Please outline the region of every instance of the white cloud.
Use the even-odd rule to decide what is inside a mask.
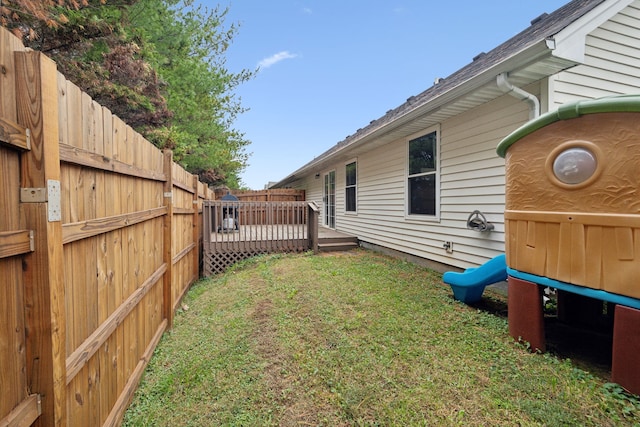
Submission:
[[[311,8],[306,7],[302,9],[303,13],[306,14],[311,15],[313,12]]]
[[[258,63],[258,67],[262,69],[264,68],[268,68],[277,63],[284,60],[289,59],[295,58],[299,55],[289,53],[288,51],[281,51],[269,57],[263,59]]]

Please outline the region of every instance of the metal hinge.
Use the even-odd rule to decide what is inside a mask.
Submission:
[[[23,203],[48,203],[48,222],[61,221],[61,192],[60,181],[54,180],[47,180],[47,188],[20,188],[20,201]]]

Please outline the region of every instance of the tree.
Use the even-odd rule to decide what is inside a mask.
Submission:
[[[22,3],[23,9],[16,13],[16,19],[7,21],[8,27],[22,36],[26,46],[43,52],[56,61],[58,68],[67,78],[100,103],[144,135],[158,127],[166,126],[172,115],[168,109],[157,74],[153,68],[140,57],[141,47],[128,35],[127,9],[137,0],[51,0],[40,2],[25,0],[15,0]]]
[[[64,7],[75,9],[88,5],[88,0],[5,0],[0,3],[0,24],[6,27],[11,27],[16,36],[34,39],[37,37],[36,28],[42,24],[52,28],[58,27],[61,23],[65,23],[68,20],[62,11]]]
[[[227,9],[195,7],[192,0],[167,0],[160,2],[153,0],[140,0],[130,11],[132,27],[145,46],[153,47],[153,51],[147,50],[145,59],[149,61],[167,87],[166,94],[168,107],[174,114],[170,128],[158,130],[167,133],[158,135],[157,141],[174,150],[174,157],[189,170],[200,175],[202,180],[213,183],[224,183],[232,188],[239,185],[238,174],[246,165],[248,158],[245,148],[249,143],[240,132],[232,128],[235,117],[245,111],[233,94],[234,88],[254,77],[255,72],[244,70],[238,73],[231,73],[226,69],[224,55],[237,31],[235,24],[223,29]]]
[[[236,189],[239,185],[239,174],[246,165],[249,156],[245,151],[249,143],[239,131],[232,128],[235,118],[244,110],[233,93],[237,86],[253,77],[255,72],[244,70],[239,73],[230,73],[225,67],[224,55],[238,29],[234,24],[224,29],[225,10],[194,7],[192,0],[49,0],[45,1],[15,0],[0,2],[0,16],[14,32],[21,34],[26,45],[46,53],[56,61],[60,70],[65,76],[159,147],[174,149],[174,158],[190,172],[199,174],[202,180],[211,184],[223,184]]]

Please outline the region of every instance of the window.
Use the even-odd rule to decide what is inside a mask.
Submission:
[[[437,132],[435,131],[408,141],[408,215],[426,215],[435,216],[437,212],[438,177],[437,140]]]
[[[356,200],[357,172],[357,166],[355,161],[346,165],[345,170],[346,179],[345,188],[345,210],[348,212],[355,212],[357,204],[356,205]]]

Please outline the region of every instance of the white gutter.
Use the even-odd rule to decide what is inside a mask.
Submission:
[[[518,99],[527,101],[530,103],[529,118],[531,120],[537,118],[540,114],[540,102],[536,96],[519,88],[512,85],[508,80],[507,73],[504,72],[497,75],[496,82],[499,88],[506,93]]]

